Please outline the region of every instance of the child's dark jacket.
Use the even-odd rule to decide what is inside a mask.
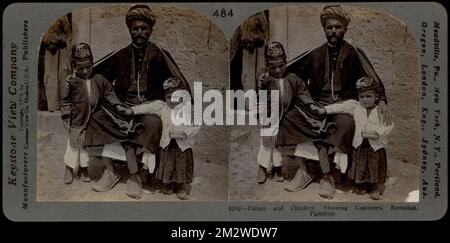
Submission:
[[[101,107],[102,103],[105,102],[114,107],[116,105],[121,104],[121,103],[116,96],[110,83],[102,76],[97,74],[90,79],[91,84],[90,99],[87,88],[86,81],[77,77],[74,75],[68,77],[65,84],[63,94],[61,105],[61,115],[64,122],[69,127],[65,127],[69,130],[69,138],[71,146],[78,148],[84,143],[84,132],[90,118],[91,114]]]

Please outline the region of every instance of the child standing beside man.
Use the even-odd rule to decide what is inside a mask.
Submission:
[[[282,44],[278,42],[268,42],[265,47],[265,59],[267,72],[262,75],[258,81],[258,90],[268,90],[267,102],[261,101],[259,105],[266,107],[262,119],[270,117],[272,102],[278,102],[279,106],[279,112],[278,121],[271,121],[277,124],[266,124],[261,128],[268,129],[266,133],[261,135],[261,141],[257,157],[257,161],[259,165],[257,177],[257,182],[261,184],[265,182],[268,175],[273,174],[275,181],[282,182],[284,178],[282,171],[282,161],[287,155],[276,146],[277,142],[279,124],[285,112],[295,107],[302,110],[301,115],[314,111],[318,111],[319,107],[312,99],[305,83],[295,74],[286,72],[287,63],[286,58],[286,53]],[[321,121],[305,116],[305,128],[310,134],[312,129],[319,129],[322,125]],[[278,100],[271,99],[270,91],[279,90]]]
[[[158,114],[162,122],[162,133],[160,143],[160,161],[154,173],[158,182],[162,183],[161,192],[165,194],[172,194],[172,189],[174,189],[179,200],[188,200],[193,179],[194,167],[194,161],[192,148],[193,144],[192,137],[199,131],[200,127],[191,125],[191,109],[186,109],[190,105],[190,95],[182,86],[182,82],[177,78],[170,78],[163,82],[163,87],[165,94],[165,102],[158,100],[152,101],[131,107],[132,115],[153,114]],[[153,173],[153,169],[156,165],[147,165],[150,173]]]
[[[74,172],[78,170],[81,174],[81,181],[86,182],[91,182],[87,167],[90,157],[84,146],[87,125],[93,111],[104,102],[108,103],[119,111],[123,112],[126,110],[116,96],[110,83],[102,76],[98,74],[92,76],[93,64],[93,56],[89,44],[81,43],[72,47],[70,57],[73,74],[66,78],[61,105],[61,116],[65,127],[68,131],[69,139],[64,157],[65,168],[64,181],[67,184],[71,184],[73,180]]]
[[[355,123],[355,130],[354,137],[352,142],[353,148],[352,156],[353,162],[348,175],[349,179],[354,180],[356,187],[355,192],[362,195],[368,192],[371,199],[376,200],[381,200],[383,195],[387,169],[387,163],[385,147],[387,146],[387,136],[393,128],[393,124],[388,125],[382,121],[378,115],[377,109],[379,109],[376,102],[378,99],[377,87],[379,85],[373,78],[367,77],[362,77],[357,81],[356,85],[358,93],[358,101],[354,100],[349,100],[320,108],[319,114],[349,113],[353,116]]]

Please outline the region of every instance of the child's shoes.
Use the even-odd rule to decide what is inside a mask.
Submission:
[[[378,190],[376,190],[374,191],[370,193],[369,192],[369,197],[373,200],[382,200],[383,198],[383,197]]]
[[[274,167],[274,180],[278,182],[284,182],[284,175],[282,173],[281,167]]]
[[[167,195],[172,195],[175,191],[175,189],[172,183],[163,183],[160,190],[161,193]]]
[[[267,179],[266,170],[264,167],[260,166],[259,166],[258,170],[257,179],[257,183],[261,184],[265,183],[266,179]]]
[[[383,198],[381,190],[380,192],[380,187],[376,183],[371,185],[371,192],[369,193],[369,197],[373,200],[382,200]]]
[[[64,179],[64,183],[67,184],[71,184],[73,181],[73,169],[70,167],[66,165],[65,168]]]
[[[367,188],[365,184],[363,183],[357,183],[355,186],[354,190],[353,188],[353,193],[357,194],[358,195],[363,195],[367,194]]]
[[[88,172],[88,171],[87,167],[81,167],[80,170],[81,176],[80,178],[82,182],[84,182],[89,183],[91,180],[91,178]]]
[[[185,183],[178,183],[177,188],[177,198],[181,200],[187,200],[188,198],[188,194],[187,189]]]

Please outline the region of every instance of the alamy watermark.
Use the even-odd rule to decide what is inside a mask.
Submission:
[[[178,103],[171,115],[172,121],[174,125],[205,125],[209,126],[214,125],[258,125],[261,129],[261,136],[272,136],[277,134],[279,122],[279,90],[273,90],[259,90],[257,94],[255,90],[249,90],[245,92],[241,90],[234,91],[232,90],[225,90],[225,99],[222,92],[214,89],[208,90],[203,94],[202,82],[194,82],[193,96],[193,102],[191,102],[191,96],[187,90],[178,90],[173,93],[171,101]],[[183,109],[183,112],[174,112]],[[179,117],[185,115],[190,117]],[[203,103],[207,103],[206,107]]]

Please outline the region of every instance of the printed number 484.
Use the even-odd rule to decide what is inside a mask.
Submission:
[[[217,18],[222,17],[222,18],[229,17],[233,17],[233,10],[231,9],[227,10],[223,8],[219,11],[218,9],[214,11],[213,16]]]

